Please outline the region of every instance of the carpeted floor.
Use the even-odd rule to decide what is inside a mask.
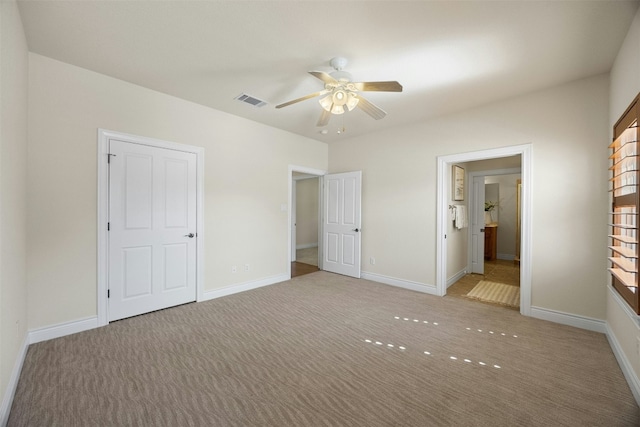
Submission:
[[[112,323],[105,327],[32,345],[28,351],[9,419],[10,426],[424,426],[639,426],[639,410],[604,335],[521,316],[515,311],[459,299],[442,298],[320,271],[285,282],[201,303],[186,305]]]

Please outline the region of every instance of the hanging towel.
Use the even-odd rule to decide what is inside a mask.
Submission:
[[[457,229],[462,229],[467,227],[467,221],[466,206],[462,205],[455,205],[455,211],[454,224]]]

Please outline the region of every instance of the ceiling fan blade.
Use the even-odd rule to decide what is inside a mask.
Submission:
[[[396,81],[383,81],[379,82],[357,82],[352,84],[360,91],[374,91],[397,92],[402,92],[403,88],[401,84]]]
[[[358,107],[375,119],[379,120],[385,117],[387,113],[372,103],[361,96],[358,96],[359,101],[356,107]]]
[[[319,71],[309,71],[309,75],[310,74],[317,78],[321,80],[326,84],[338,85],[338,81],[329,74],[325,72]]]
[[[321,90],[323,91],[316,92],[296,99],[277,105],[275,108],[279,109],[305,100],[319,96],[320,96],[329,92],[328,90]]]
[[[331,115],[331,113],[323,109],[319,119],[316,126],[319,127],[326,126],[329,122]]]

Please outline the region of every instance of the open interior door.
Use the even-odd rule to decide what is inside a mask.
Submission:
[[[484,238],[485,224],[484,211],[485,189],[485,176],[474,176],[472,184],[471,211],[471,256],[471,273],[484,274]]]
[[[360,278],[361,266],[361,171],[324,175],[323,180],[324,184],[323,197],[323,261],[322,265],[324,270],[353,277]]]

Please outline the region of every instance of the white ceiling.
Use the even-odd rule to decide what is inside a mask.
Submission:
[[[355,1],[96,1],[18,0],[30,51],[321,141],[330,141],[414,122],[609,71],[638,6],[638,1]],[[403,93],[368,92],[364,95],[389,113],[384,119],[376,121],[358,109],[332,119],[324,136],[315,125],[322,109],[315,98],[279,110],[274,105],[323,89],[322,82],[306,73],[310,70],[332,71],[328,61],[335,56],[345,56],[350,61],[346,68],[357,81],[398,80],[404,87]],[[258,109],[234,100],[241,92],[265,100],[269,104]],[[344,126],[346,132],[340,136],[336,131]]]

